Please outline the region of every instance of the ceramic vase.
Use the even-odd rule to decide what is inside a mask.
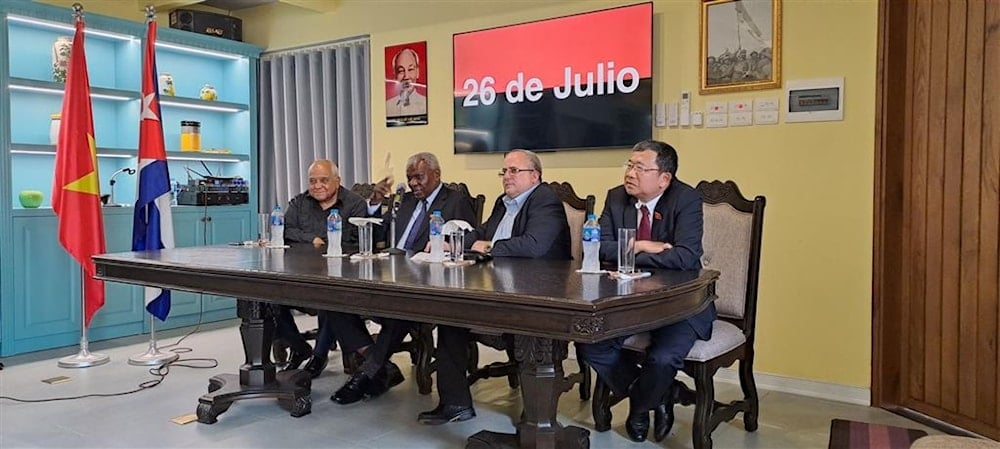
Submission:
[[[68,36],[59,36],[53,44],[52,49],[52,60],[53,80],[57,82],[65,82],[66,80],[70,54],[72,46],[72,37]]]
[[[159,91],[161,95],[171,96],[175,96],[175,88],[173,75],[169,73],[164,72],[160,73],[158,79]]]
[[[200,91],[200,99],[208,101],[213,101],[217,100],[217,91],[213,86],[209,84],[205,84]]]

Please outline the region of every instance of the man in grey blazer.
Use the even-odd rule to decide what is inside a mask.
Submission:
[[[524,150],[513,150],[506,155],[500,173],[505,193],[499,197],[488,220],[465,237],[467,248],[480,252],[488,253],[495,257],[515,257],[557,259],[571,259],[570,234],[564,208],[560,199],[548,186],[541,183],[542,169],[539,158],[532,152]],[[419,414],[418,421],[425,424],[434,425],[467,420],[475,417],[466,374],[469,359],[468,342],[470,337],[468,329],[448,326],[438,326],[437,381],[440,400],[437,408]]]
[[[625,167],[624,183],[608,192],[601,218],[601,260],[616,261],[618,230],[622,228],[636,229],[635,266],[681,270],[696,270],[701,268],[703,221],[702,201],[699,193],[689,185],[676,178],[677,151],[664,142],[648,140],[636,144]],[[594,344],[577,344],[578,354],[596,370],[617,396],[629,395],[630,410],[626,423],[627,434],[634,441],[645,441],[649,427],[649,410],[655,410],[655,438],[659,441],[668,433],[673,421],[673,384],[677,371],[683,367],[684,359],[697,339],[709,339],[716,314],[714,304],[687,320],[651,331],[651,343],[640,371],[621,359],[622,345],[627,337],[616,338]]]
[[[429,240],[429,219],[434,210],[440,210],[445,220],[461,219],[474,224],[476,220],[471,200],[468,196],[445,187],[441,182],[441,169],[437,158],[432,153],[422,152],[412,155],[407,161],[406,168],[407,184],[411,190],[402,196],[397,217],[396,235],[392,236],[385,232],[386,226],[377,226],[375,234],[377,240],[386,240],[386,246],[404,250],[423,251]],[[341,404],[348,404],[380,395],[403,380],[402,374],[389,358],[398,348],[409,331],[419,324],[409,321],[384,318],[379,320],[382,326],[377,341],[373,341],[361,317],[357,315],[339,312],[329,312],[337,332],[337,337],[345,354],[358,351],[366,360],[352,376],[330,399]],[[383,181],[376,185],[369,202],[368,215],[373,216],[379,214],[382,199],[390,193],[391,185]],[[390,217],[388,210],[383,218],[386,225]]]

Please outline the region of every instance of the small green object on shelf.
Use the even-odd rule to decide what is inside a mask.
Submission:
[[[42,203],[44,197],[43,192],[36,190],[23,190],[19,192],[19,200],[21,204],[24,208],[38,208]]]

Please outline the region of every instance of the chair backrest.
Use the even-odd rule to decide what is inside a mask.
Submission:
[[[717,299],[715,303],[719,316],[732,322],[741,328],[750,340],[753,332],[756,313],[763,218],[766,201],[762,195],[749,201],[740,192],[736,184],[731,181],[717,181],[702,181],[696,186],[703,199],[704,224],[702,264],[704,268],[718,270],[721,274],[716,286]]]
[[[595,195],[589,195],[585,198],[582,198],[577,195],[571,184],[567,182],[547,182],[546,184],[556,193],[563,203],[571,236],[571,253],[576,260],[582,260],[583,256],[582,251],[582,227],[588,215],[593,213],[596,201]]]
[[[463,194],[468,197],[470,202],[472,203],[473,209],[477,222],[470,224],[478,227],[482,222],[486,198],[484,194],[480,194],[472,196],[467,186],[463,183],[459,183],[447,182],[448,183],[443,183],[445,187],[449,188],[455,191]]]

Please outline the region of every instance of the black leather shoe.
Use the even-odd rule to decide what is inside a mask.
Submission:
[[[365,392],[366,396],[372,398],[377,397],[383,394],[393,387],[403,382],[404,378],[398,366],[389,360],[376,374],[370,383],[368,388]]]
[[[388,361],[385,366],[386,373],[385,384],[385,391],[403,382],[405,379],[398,366],[392,362]]]
[[[642,442],[646,440],[649,428],[649,415],[648,411],[638,411],[630,410],[629,414],[626,421],[626,430],[630,439],[635,442]]]
[[[347,383],[335,392],[331,399],[341,405],[345,405],[357,402],[361,400],[367,395],[373,380],[363,373],[357,373],[350,378]]]
[[[654,440],[657,442],[661,442],[669,433],[674,423],[674,409],[673,411],[674,401],[663,401],[654,410]]]
[[[283,369],[283,371],[287,371],[297,369],[305,362],[311,357],[311,352],[305,352],[299,353],[294,351],[291,355],[287,364]]]
[[[678,400],[681,387],[681,382],[675,380],[674,384],[669,389],[662,402],[654,408],[654,440],[658,442],[662,441],[669,433],[674,423],[674,405]]]
[[[328,357],[324,355],[322,356],[316,355],[314,354],[309,360],[306,364],[303,369],[309,373],[311,377],[315,379],[320,376],[325,369],[328,363]]]
[[[448,405],[440,404],[433,410],[422,412],[418,415],[418,421],[423,424],[430,425],[438,425],[453,422],[465,421],[474,418],[476,415],[473,407],[469,406]]]

